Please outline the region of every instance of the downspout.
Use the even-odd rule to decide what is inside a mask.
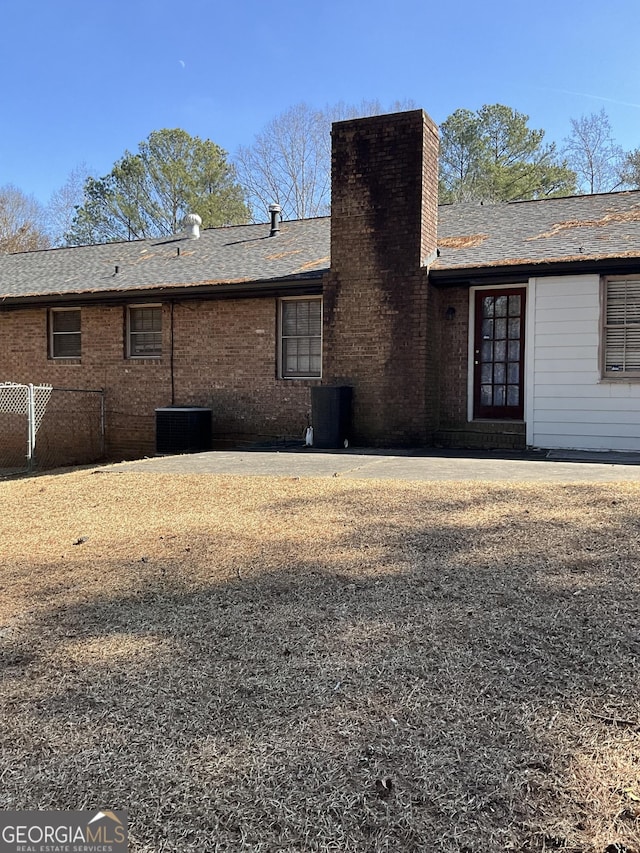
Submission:
[[[106,418],[105,395],[105,389],[102,387],[100,395],[100,423],[101,445],[101,457],[104,458],[106,453]]]
[[[173,299],[170,303],[170,370],[171,392],[171,405],[175,406],[175,388],[174,365],[174,302]]]

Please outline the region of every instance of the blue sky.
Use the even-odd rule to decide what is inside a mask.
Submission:
[[[546,130],[546,140],[560,143],[570,130],[569,118],[607,109],[617,141],[627,149],[640,147],[640,3],[634,0],[538,0],[534,2],[395,0],[240,0],[234,2],[157,0],[33,0],[28,5],[4,0],[2,15],[0,63],[1,80],[0,185],[11,183],[44,202],[83,161],[94,175],[105,175],[126,149],[132,150],[155,129],[178,127],[216,142],[232,154],[239,144],[249,144],[266,122],[300,100],[316,106],[374,98],[385,104],[410,98],[440,123],[457,108],[477,109],[484,104],[503,103],[530,115],[530,126]]]

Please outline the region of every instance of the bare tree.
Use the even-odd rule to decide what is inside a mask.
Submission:
[[[265,218],[269,204],[275,203],[280,204],[284,219],[313,217],[328,212],[329,186],[329,173],[327,165],[326,146],[323,142],[323,137],[327,132],[326,119],[322,112],[300,102],[269,122],[261,133],[257,134],[252,146],[240,148],[235,159],[239,180],[245,189],[254,218],[258,220]]]
[[[579,189],[586,194],[610,192],[620,188],[625,182],[623,175],[625,156],[622,148],[614,142],[609,118],[605,110],[601,108],[600,112],[582,116],[578,119],[571,119],[571,134],[565,141],[565,154],[569,165],[577,175]]]
[[[70,230],[77,210],[84,202],[84,187],[90,172],[84,161],[71,171],[64,185],[53,193],[46,208],[47,221],[53,244],[57,246],[66,245],[65,236]]]
[[[20,189],[10,184],[0,187],[0,252],[6,252],[10,253],[36,250],[50,247],[50,240],[47,233],[45,212],[42,206],[33,196],[27,196]]]
[[[303,102],[291,107],[268,123],[261,133],[257,134],[252,145],[241,147],[236,154],[235,161],[239,181],[244,187],[255,221],[264,221],[267,217],[268,206],[273,203],[280,204],[284,219],[301,219],[328,214],[330,205],[331,142],[330,133],[332,122],[360,116],[380,114],[413,107],[412,102],[396,102],[388,108],[383,108],[379,101],[364,101],[357,106],[340,103],[319,110]]]

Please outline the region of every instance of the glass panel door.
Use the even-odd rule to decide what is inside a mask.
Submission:
[[[474,418],[493,419],[524,419],[524,329],[526,288],[521,288],[476,291],[475,298],[474,383]]]

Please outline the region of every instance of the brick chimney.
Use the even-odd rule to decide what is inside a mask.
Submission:
[[[437,252],[438,132],[434,122],[421,110],[334,123],[332,133],[331,267],[324,286],[324,384],[346,384],[354,387],[354,440],[361,444],[385,445],[422,444],[428,442],[436,418],[429,401],[427,360],[432,342],[426,338],[430,297],[425,269]]]

